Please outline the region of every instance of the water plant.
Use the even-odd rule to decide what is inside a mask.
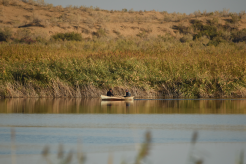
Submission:
[[[59,88],[60,96],[73,97],[78,93],[86,93],[88,88],[98,88],[93,91],[99,96],[102,90],[112,87],[120,87],[137,88],[140,90],[148,92],[160,92],[162,96],[183,97],[244,97],[246,80],[245,75],[245,53],[246,49],[244,44],[237,44],[221,43],[216,48],[212,46],[204,46],[199,40],[182,43],[178,40],[167,35],[154,38],[145,39],[141,38],[118,38],[120,39],[95,38],[91,40],[56,42],[39,43],[31,44],[12,44],[4,43],[0,44],[0,86],[4,93],[3,97],[18,97],[15,93],[22,93],[23,96],[32,91],[32,95],[43,96],[55,96],[55,90]],[[27,86],[33,88],[30,92]]]

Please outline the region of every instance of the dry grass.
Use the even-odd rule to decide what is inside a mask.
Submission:
[[[212,19],[216,16],[220,25],[224,25],[226,21],[236,27],[240,30],[246,27],[246,21],[244,21],[245,12],[243,11],[237,14],[233,13],[229,13],[229,10],[225,9],[222,11],[216,11],[208,14],[206,10],[202,11],[195,11],[194,14],[187,15],[180,13],[172,13],[153,11],[135,11],[132,9],[128,11],[125,8],[120,11],[113,10],[111,11],[103,10],[97,7],[75,6],[70,5],[64,8],[61,6],[55,6],[46,3],[42,0],[19,1],[15,0],[1,0],[1,3],[7,5],[1,6],[0,13],[5,17],[1,17],[0,26],[9,26],[15,32],[19,26],[23,26],[31,22],[24,17],[30,16],[30,12],[34,13],[38,17],[32,20],[40,22],[42,28],[33,28],[38,26],[34,24],[24,28],[33,27],[29,29],[34,33],[41,31],[45,32],[49,35],[56,33],[62,33],[67,32],[68,28],[57,28],[57,26],[63,27],[67,22],[70,27],[77,26],[83,28],[89,27],[91,31],[95,31],[99,28],[103,29],[107,27],[109,32],[108,37],[118,37],[113,30],[119,29],[123,26],[129,26],[129,22],[134,26],[138,26],[138,30],[129,28],[127,31],[121,31],[121,36],[126,37],[131,36],[135,36],[141,32],[140,29],[150,25],[152,26],[152,35],[158,36],[159,35],[164,35],[167,33],[162,30],[158,30],[160,26],[163,28],[168,28],[173,25],[186,24],[186,26],[190,26],[189,21],[195,18],[204,21],[208,19]],[[68,32],[77,32],[82,33],[82,31],[75,28],[70,28]],[[84,36],[88,38],[93,38],[93,33],[88,33]],[[18,17],[19,23],[10,23]],[[175,31],[170,28],[168,33],[174,33]]]
[[[97,31],[97,37],[90,41],[72,42],[48,42],[46,45],[38,43],[29,45],[13,44],[1,44],[0,57],[1,84],[6,93],[0,96],[16,97],[20,96],[19,91],[23,93],[21,97],[33,95],[41,95],[45,90],[54,97],[76,97],[76,95],[89,96],[97,97],[106,89],[110,87],[117,87],[137,88],[148,93],[152,92],[155,93],[161,92],[163,96],[180,97],[245,97],[245,57],[246,49],[244,44],[239,44],[231,45],[227,43],[220,44],[216,47],[212,46],[204,46],[202,38],[196,41],[190,40],[185,44],[174,38],[168,35],[164,37],[143,38],[123,38],[115,40],[104,37],[100,31],[106,32],[101,29]],[[86,95],[91,92],[90,88],[98,88],[94,95]],[[82,91],[85,87],[85,94],[77,93],[78,86]],[[28,93],[24,90],[30,87],[33,94]],[[23,34],[28,36],[28,32]],[[142,96],[136,93],[136,96]]]

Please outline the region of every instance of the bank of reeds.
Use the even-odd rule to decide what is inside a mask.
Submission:
[[[205,46],[200,38],[193,41],[182,43],[177,39],[168,35],[151,38],[120,38],[116,39],[104,38],[98,38],[90,40],[83,40],[79,42],[71,41],[52,41],[44,43],[21,44],[9,43],[4,43],[0,44],[0,97],[97,97],[101,94],[105,93],[108,88],[113,88],[117,94],[123,94],[125,88],[130,89],[134,96],[156,96],[179,97],[246,97],[246,76],[245,68],[246,50],[245,43],[221,43],[216,46]]]

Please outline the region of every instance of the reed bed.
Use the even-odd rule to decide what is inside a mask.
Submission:
[[[120,38],[116,39],[104,38],[99,38],[91,40],[83,40],[79,42],[73,41],[50,41],[45,43],[24,44],[4,43],[0,44],[0,97],[97,97],[109,88],[113,88],[117,94],[123,94],[126,87],[136,96],[149,96],[184,97],[245,97],[246,93],[245,82],[246,82],[245,69],[246,49],[244,43],[222,43],[217,46],[205,46],[198,40],[192,41],[188,43],[180,43],[178,39],[168,36],[160,37],[142,39],[140,38]]]

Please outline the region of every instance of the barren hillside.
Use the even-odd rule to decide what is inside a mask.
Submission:
[[[19,38],[31,33],[35,37],[49,38],[49,36],[58,33],[72,32],[81,33],[83,38],[89,38],[106,36],[111,38],[132,36],[130,37],[151,37],[161,35],[168,33],[175,37],[180,38],[187,33],[193,35],[196,33],[191,26],[194,20],[199,20],[204,24],[214,23],[229,29],[235,29],[240,30],[246,27],[246,16],[244,12],[236,13],[231,13],[227,10],[211,12],[211,13],[197,11],[189,15],[178,13],[173,13],[150,11],[137,11],[122,9],[122,11],[114,11],[102,10],[98,8],[79,6],[69,6],[65,8],[58,6],[55,7],[51,4],[46,4],[41,0],[37,1],[29,0],[30,1],[25,0],[21,1],[17,0],[0,0],[0,28],[10,28],[13,32],[12,37]]]

